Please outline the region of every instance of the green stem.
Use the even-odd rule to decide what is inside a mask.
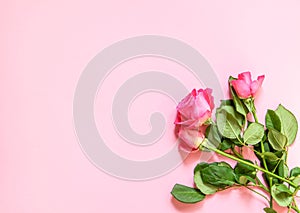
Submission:
[[[283,156],[283,154],[281,157],[272,171],[274,173],[279,165],[283,159],[282,160]]]
[[[255,122],[258,123],[258,118],[256,114],[256,113],[255,109],[252,113],[254,118]]]
[[[292,206],[290,207],[298,213],[300,213],[300,211],[297,206]]]
[[[300,212],[300,211],[295,200],[295,198],[293,198],[293,200],[294,206],[293,204],[292,209],[294,209],[296,212]],[[293,208],[293,207],[294,207],[295,208]]]
[[[255,193],[261,196],[269,202],[270,202],[268,198],[259,192],[255,190],[250,188],[251,187],[245,186],[246,188]]]
[[[253,105],[253,111],[252,113],[256,123],[259,123],[258,118],[256,112],[256,110],[254,106],[254,99],[252,103]],[[266,161],[263,155],[262,157],[263,165],[266,170],[269,171]],[[261,149],[261,153],[263,154],[265,153],[265,149],[264,146],[263,141],[260,141]],[[270,192],[270,208],[272,208],[273,204],[273,198]],[[274,178],[270,177],[268,178],[269,180],[269,187],[271,190],[272,186],[272,179]]]
[[[245,144],[243,144],[243,146],[249,149],[259,155],[261,155],[261,153],[257,151],[251,147],[250,147]]]
[[[273,198],[271,192],[270,194],[270,208],[274,207],[273,206]],[[271,189],[273,182],[273,177],[270,177],[269,180],[270,189]]]
[[[235,150],[235,147],[232,147],[231,149],[235,156],[236,155],[238,158],[243,159],[243,156]]]
[[[261,181],[257,176],[256,179],[259,185],[257,185],[266,191],[266,192],[270,193],[270,191]]]
[[[271,176],[281,180],[287,183],[292,186],[292,187],[297,188],[297,185],[292,182],[291,181],[281,177],[263,168],[249,162],[238,158],[227,153],[217,149],[218,148],[209,147],[209,149],[223,156],[231,159],[244,164],[254,168],[267,174]]]
[[[263,162],[264,168],[268,170],[268,167],[265,159],[263,154],[265,153],[264,145],[262,141],[260,143],[261,147],[261,151],[262,157],[261,155]]]
[[[300,186],[299,184],[298,186],[293,193],[293,197],[297,197],[297,194],[299,190]],[[295,203],[296,203],[296,202],[295,201]]]
[[[255,108],[254,109],[252,113],[256,123],[259,123]],[[265,152],[265,150],[263,142],[262,141],[260,142],[261,148],[261,154],[264,154]],[[266,170],[267,169],[268,171],[268,167],[264,158],[264,156],[262,156],[263,164]],[[254,102],[253,105],[254,107]]]

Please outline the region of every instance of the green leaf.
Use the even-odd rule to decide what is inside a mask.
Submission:
[[[295,185],[299,186],[300,182],[300,175],[299,175],[295,177],[292,181]],[[295,189],[296,188],[292,187],[290,188],[293,193],[295,190]]]
[[[297,134],[298,128],[298,124],[297,120],[293,114],[291,112],[281,105],[279,105],[277,109],[275,111],[279,118],[280,118],[281,124],[281,130],[280,132],[287,137],[287,145],[291,145],[295,140]]]
[[[217,120],[217,125],[218,129],[221,134],[222,135],[227,138],[234,139],[238,137],[240,135],[241,131],[241,127],[238,121],[229,113],[225,110],[221,108],[222,109],[218,109],[216,114]]]
[[[217,145],[215,145],[210,141],[206,138],[205,138],[200,145],[199,148],[201,151],[210,152],[211,150],[216,148],[217,147],[219,146]]]
[[[226,100],[221,100],[221,102],[220,107],[225,106],[234,106],[233,101],[234,100],[228,99]]]
[[[237,178],[237,182],[241,184],[242,185],[246,185],[248,182],[247,176],[239,176],[239,178]]]
[[[262,209],[267,213],[277,213],[274,209],[266,207],[267,208]]]
[[[231,140],[233,144],[239,147],[243,147],[243,145],[240,141],[242,140],[240,139],[228,139]],[[240,138],[240,137],[239,136],[239,138]],[[233,148],[233,145],[232,146]]]
[[[234,170],[235,174],[241,174],[249,176],[253,178],[255,177],[256,173],[256,169],[250,166],[243,163],[238,162],[235,167]],[[252,161],[248,160],[244,160],[246,161],[254,165]]]
[[[263,152],[265,153],[261,153],[261,157],[264,158],[269,161],[272,161],[275,162],[273,161],[277,162],[280,158],[279,158],[272,152]]]
[[[244,137],[244,142],[250,145],[254,145],[260,142],[262,139],[264,135],[264,126],[262,124],[256,123],[251,123],[247,129],[246,130],[243,137]]]
[[[237,112],[238,112],[245,117],[246,117],[247,113],[248,115],[249,110],[247,108],[237,95],[232,86],[231,83],[232,80],[235,80],[235,78],[231,77],[229,79],[229,83],[230,87],[229,85],[231,96],[232,96],[234,105]]]
[[[222,110],[221,109],[226,111],[228,113],[232,115],[238,122],[241,127],[244,126],[245,121],[245,117],[241,115],[241,114],[236,111],[234,107],[229,105],[224,105],[226,106],[219,107],[218,110]]]
[[[229,76],[228,82],[230,83],[232,80],[236,80],[239,79],[232,76]]]
[[[210,165],[206,163],[201,163],[197,165],[194,170],[194,181],[197,188],[203,193],[207,195],[208,194],[214,194],[218,189],[219,188],[210,184],[204,183],[203,182],[201,175],[201,170]]]
[[[293,168],[290,172],[290,178],[289,178],[294,184],[299,185],[300,183],[300,168],[298,167]],[[294,192],[295,188],[294,189],[292,186],[291,191]]]
[[[249,110],[247,108],[239,98],[236,94],[233,97],[234,104],[237,111],[241,114],[245,116],[248,114]]]
[[[246,176],[247,180],[253,183],[254,184],[256,184],[256,180],[248,176]]]
[[[171,192],[171,193],[174,197],[176,199],[181,202],[186,203],[196,203],[202,201],[205,197],[206,196],[202,193],[197,189],[196,189],[179,184],[175,184]]]
[[[269,142],[267,141],[265,141],[263,142],[264,150],[266,152],[262,153],[261,144],[258,144],[254,145],[254,147],[257,152],[255,152],[255,154],[262,164],[262,160],[263,156],[266,161],[268,169],[272,171],[276,166],[280,157],[281,157],[282,153],[282,151],[274,151],[270,146],[271,146]],[[272,150],[271,152],[270,147]]]
[[[214,148],[219,147],[219,146],[221,142],[221,135],[219,133],[216,125],[212,124],[213,125],[208,126],[206,130],[206,134],[205,134],[208,141],[203,140],[205,141],[202,144],[202,146],[207,148],[211,147]]]
[[[244,184],[244,185],[249,181],[247,180],[252,179],[256,177],[256,169],[248,165],[238,162],[235,167],[234,170],[235,176],[236,174],[236,179],[240,184]],[[254,164],[249,160],[246,161],[251,162],[249,163]]]
[[[268,129],[276,129],[277,131],[281,131],[281,122],[279,117],[276,113],[275,111],[268,109],[267,113],[265,117],[265,122],[267,130]]]
[[[274,184],[271,189],[271,193],[273,197],[278,204],[279,205],[285,207],[289,205],[292,201],[293,197],[293,193],[288,189],[286,185],[282,184]]]
[[[214,165],[226,167],[231,169],[233,168],[229,165],[231,164],[226,163],[228,162],[222,161],[221,162],[217,162],[217,164],[212,163],[211,165]]]
[[[228,139],[224,139],[220,145],[219,148],[220,150],[224,151],[230,148],[231,148],[232,144],[232,142]]]
[[[284,178],[288,178],[289,174],[289,169],[285,162],[282,160],[281,161],[278,166],[278,175]]]
[[[251,112],[255,111],[254,100],[251,96],[250,98],[244,99],[242,101],[248,110],[250,112]]]
[[[284,150],[285,145],[286,147],[287,141],[287,137],[281,133],[274,129],[270,129],[268,134],[268,138],[270,143],[273,148],[273,149],[277,150],[281,151],[279,150]]]
[[[268,142],[267,141],[263,141],[265,142],[262,144],[264,144],[264,148],[265,152],[270,152],[271,150]],[[261,145],[258,146],[261,147]]]
[[[293,168],[290,172],[290,177],[295,177],[300,175],[300,167],[297,167]]]
[[[226,187],[227,186],[232,186],[235,182],[235,175],[232,168],[224,165],[225,166],[219,165],[212,165],[212,164],[202,170],[201,174],[203,182],[206,183],[222,188]]]

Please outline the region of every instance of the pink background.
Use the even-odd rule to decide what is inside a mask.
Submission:
[[[18,0],[2,2],[0,4],[0,68],[1,72],[0,93],[1,100],[0,111],[1,124],[0,137],[0,212],[15,213],[115,212],[204,212],[261,212],[267,202],[244,190],[231,190],[208,197],[205,202],[194,205],[183,205],[172,199],[169,192],[176,182],[192,186],[192,171],[200,155],[194,153],[183,164],[167,175],[150,181],[132,182],[119,179],[110,176],[93,166],[80,149],[73,125],[72,104],[76,84],[86,64],[102,49],[117,41],[130,37],[148,34],[169,36],[187,43],[198,50],[211,64],[225,90],[228,76],[250,69],[255,76],[264,73],[266,77],[261,94],[257,101],[260,120],[268,108],[275,108],[280,102],[294,112],[300,120],[299,82],[300,72],[300,1],[296,0],[246,0],[208,1],[200,0],[184,1],[170,0],[84,1],[80,0],[44,1],[31,0],[25,1]],[[159,110],[165,114],[168,122],[166,140],[160,142],[151,147],[141,149],[122,142],[107,144],[111,149],[127,158],[143,160],[159,156],[166,152],[175,140],[171,133],[175,104],[161,96],[162,103],[145,107],[144,101],[153,98],[154,93],[136,100],[132,110],[139,114],[140,118],[133,115],[129,117],[133,128],[142,133],[149,130],[147,116],[154,110]],[[132,61],[137,71],[156,68],[182,78],[189,88],[199,87],[199,83],[189,76],[182,75],[182,67],[158,60],[144,59],[145,61]],[[300,165],[299,158],[300,144],[299,136],[289,154],[290,167]],[[113,93],[108,92],[110,88],[104,85],[103,92],[97,96],[109,101]],[[107,123],[107,137],[115,137],[109,118],[104,119]],[[100,117],[100,106],[96,100],[96,119]],[[128,72],[122,79],[131,76]]]

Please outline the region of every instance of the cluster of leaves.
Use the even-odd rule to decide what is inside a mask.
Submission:
[[[265,212],[270,213],[276,212],[273,206],[273,199],[281,206],[300,212],[295,201],[295,197],[299,189],[300,177],[300,168],[298,167],[289,170],[287,163],[288,148],[295,140],[298,129],[298,124],[296,118],[291,112],[281,105],[275,110],[268,110],[265,117],[265,125],[259,123],[256,115],[256,111],[254,103],[254,98],[240,99],[237,95],[230,83],[235,78],[229,77],[229,85],[232,99],[222,101],[220,106],[216,111],[216,122],[211,122],[211,125],[207,128],[206,137],[200,147],[201,150],[208,151],[213,151],[238,162],[233,169],[227,162],[215,162],[210,164],[202,162],[197,165],[194,170],[194,179],[195,187],[192,188],[178,184],[175,185],[171,193],[178,200],[185,203],[195,203],[203,200],[206,195],[213,194],[219,191],[238,186],[245,187],[267,199],[270,205],[264,209]],[[255,153],[259,162],[253,162],[243,157],[243,149],[249,149]],[[253,123],[246,118],[252,114],[255,120]],[[255,189],[264,190],[269,196],[265,196]],[[261,173],[265,181],[261,181],[257,173]]]
[[[246,185],[250,181],[255,183],[256,169],[250,166],[241,163],[237,163],[233,169],[227,162],[222,161],[222,162],[207,163],[203,162],[199,163],[194,170],[194,180],[196,188],[191,188],[180,184],[176,184],[171,192],[174,197],[179,200],[186,203],[195,203],[201,201],[205,198],[205,195],[213,194],[217,192],[229,188],[227,187]],[[252,163],[251,160],[247,162]]]

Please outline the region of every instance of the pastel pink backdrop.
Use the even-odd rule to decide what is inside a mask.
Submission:
[[[300,1],[258,0],[247,1],[231,0],[225,1],[205,0],[180,1],[176,0],[152,1],[131,0],[125,1],[67,1],[33,0],[25,1],[15,0],[0,3],[0,70],[1,75],[0,90],[1,97],[0,112],[1,123],[0,134],[0,212],[11,213],[47,213],[86,212],[90,213],[109,212],[190,212],[261,212],[267,202],[244,190],[231,190],[208,197],[205,202],[194,205],[183,205],[171,198],[169,191],[176,182],[192,186],[192,171],[200,155],[194,153],[180,166],[165,176],[148,181],[134,182],[118,179],[106,174],[92,165],[83,153],[78,143],[74,128],[72,114],[72,103],[76,84],[86,64],[102,49],[117,41],[130,37],[148,34],[169,36],[187,43],[198,50],[209,61],[225,91],[228,76],[249,69],[256,75],[265,73],[266,77],[263,88],[257,101],[260,120],[268,108],[275,108],[280,102],[294,112],[300,120],[300,103],[299,99],[300,83],[300,27]],[[162,102],[146,107],[147,99],[159,100],[160,96],[149,94],[138,99],[129,112],[132,126],[137,131],[145,134],[149,129],[147,117],[152,110],[159,110],[165,114],[168,124],[165,139],[152,147],[140,148],[124,143],[111,143],[107,145],[117,153],[128,158],[141,160],[159,156],[168,151],[175,141],[171,131],[175,110],[174,103],[162,96]],[[143,61],[130,61],[136,69],[131,73],[120,77],[120,82],[139,70],[158,69],[182,78],[183,82],[190,88],[202,86],[191,77],[183,75],[184,68],[169,62],[149,59]],[[116,137],[107,116],[107,126],[100,121],[101,105],[97,100],[110,100],[113,94],[109,89],[117,89],[117,84],[112,86],[104,85],[103,92],[98,94],[95,106],[99,106],[95,112],[99,129],[108,128],[105,137]],[[299,157],[300,141],[299,136],[289,155],[290,166],[300,165]],[[135,111],[140,117],[134,116]]]

